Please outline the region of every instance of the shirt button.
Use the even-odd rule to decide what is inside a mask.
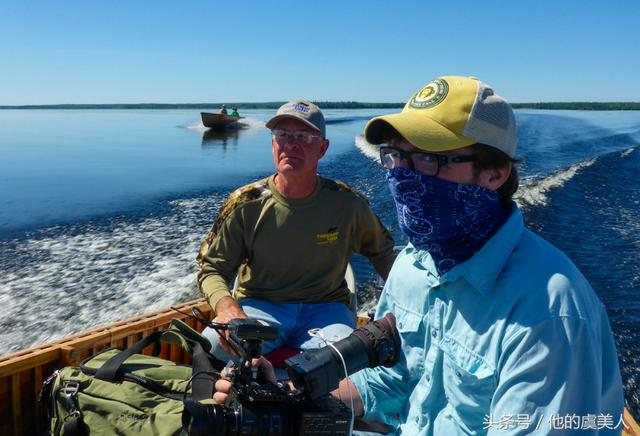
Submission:
[[[438,334],[437,329],[433,329],[431,334],[433,338],[436,338]]]

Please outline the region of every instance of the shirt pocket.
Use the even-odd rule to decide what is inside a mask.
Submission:
[[[444,354],[443,359],[443,381],[445,394],[451,408],[461,421],[472,427],[476,424],[482,426],[483,417],[489,413],[491,401],[497,385],[497,373],[495,367],[486,361],[482,356],[466,347],[460,342],[449,335],[445,335],[438,345]]]
[[[396,317],[396,324],[402,343],[402,348],[401,359],[406,359],[406,367],[411,375],[415,375],[422,372],[424,365],[423,359],[424,353],[424,333],[420,332],[424,329],[421,315],[405,309],[396,305],[394,309],[394,313]]]

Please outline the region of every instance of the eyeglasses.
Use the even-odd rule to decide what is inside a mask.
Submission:
[[[273,137],[278,143],[283,144],[289,141],[308,145],[317,140],[324,139],[321,135],[314,134],[310,132],[303,131],[291,132],[279,129],[276,129],[271,132]]]
[[[396,167],[401,160],[406,160],[409,169],[431,176],[437,176],[441,167],[451,163],[472,162],[477,160],[476,156],[471,155],[457,156],[450,156],[418,151],[406,151],[397,147],[387,146],[382,146],[380,149],[380,159],[383,166],[388,169],[392,169]]]

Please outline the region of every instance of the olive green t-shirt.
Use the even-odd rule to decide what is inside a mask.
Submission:
[[[258,298],[277,303],[349,302],[349,291],[344,277],[348,261],[354,252],[367,257],[381,276],[386,277],[395,257],[393,252],[394,240],[370,208],[367,200],[344,183],[319,177],[315,192],[303,199],[284,198],[277,190],[272,176],[237,189],[232,193],[222,208],[212,229],[203,242],[197,260],[201,267],[198,276],[198,286],[214,309],[220,298],[230,295],[229,284],[237,274],[238,281],[237,298]]]

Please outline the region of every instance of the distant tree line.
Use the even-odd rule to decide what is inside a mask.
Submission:
[[[516,103],[511,106],[517,109],[534,109],[557,110],[628,110],[640,110],[640,102],[554,102],[544,102],[540,103]]]
[[[400,108],[404,107],[404,103],[371,103],[351,101],[340,102],[322,101],[314,101],[314,103],[324,110],[324,108],[331,109],[363,109],[376,108],[374,109],[383,108]]]
[[[0,109],[198,109],[218,111],[222,103],[180,103],[172,104],[150,103],[133,103],[131,104],[65,104],[43,105],[0,105]],[[321,102],[314,102],[323,109],[358,109],[381,108],[402,108],[404,103],[365,103],[352,101],[344,102],[337,102],[323,101]],[[237,103],[232,102],[226,103],[227,107],[237,106],[239,110],[248,109],[276,109],[286,102],[267,102],[249,103],[245,102]]]
[[[214,111],[218,111],[222,103],[180,103],[172,104],[150,103],[134,103],[130,104],[65,104],[43,105],[0,105],[0,109],[194,109]],[[516,103],[512,106],[517,109],[573,110],[640,110],[640,102],[543,102],[541,103]],[[405,103],[374,103],[350,101],[316,101],[315,103],[323,109],[387,109],[402,108]],[[263,102],[253,103],[243,102],[237,103],[225,103],[228,107],[237,106],[239,110],[248,109],[277,109],[285,102]]]

